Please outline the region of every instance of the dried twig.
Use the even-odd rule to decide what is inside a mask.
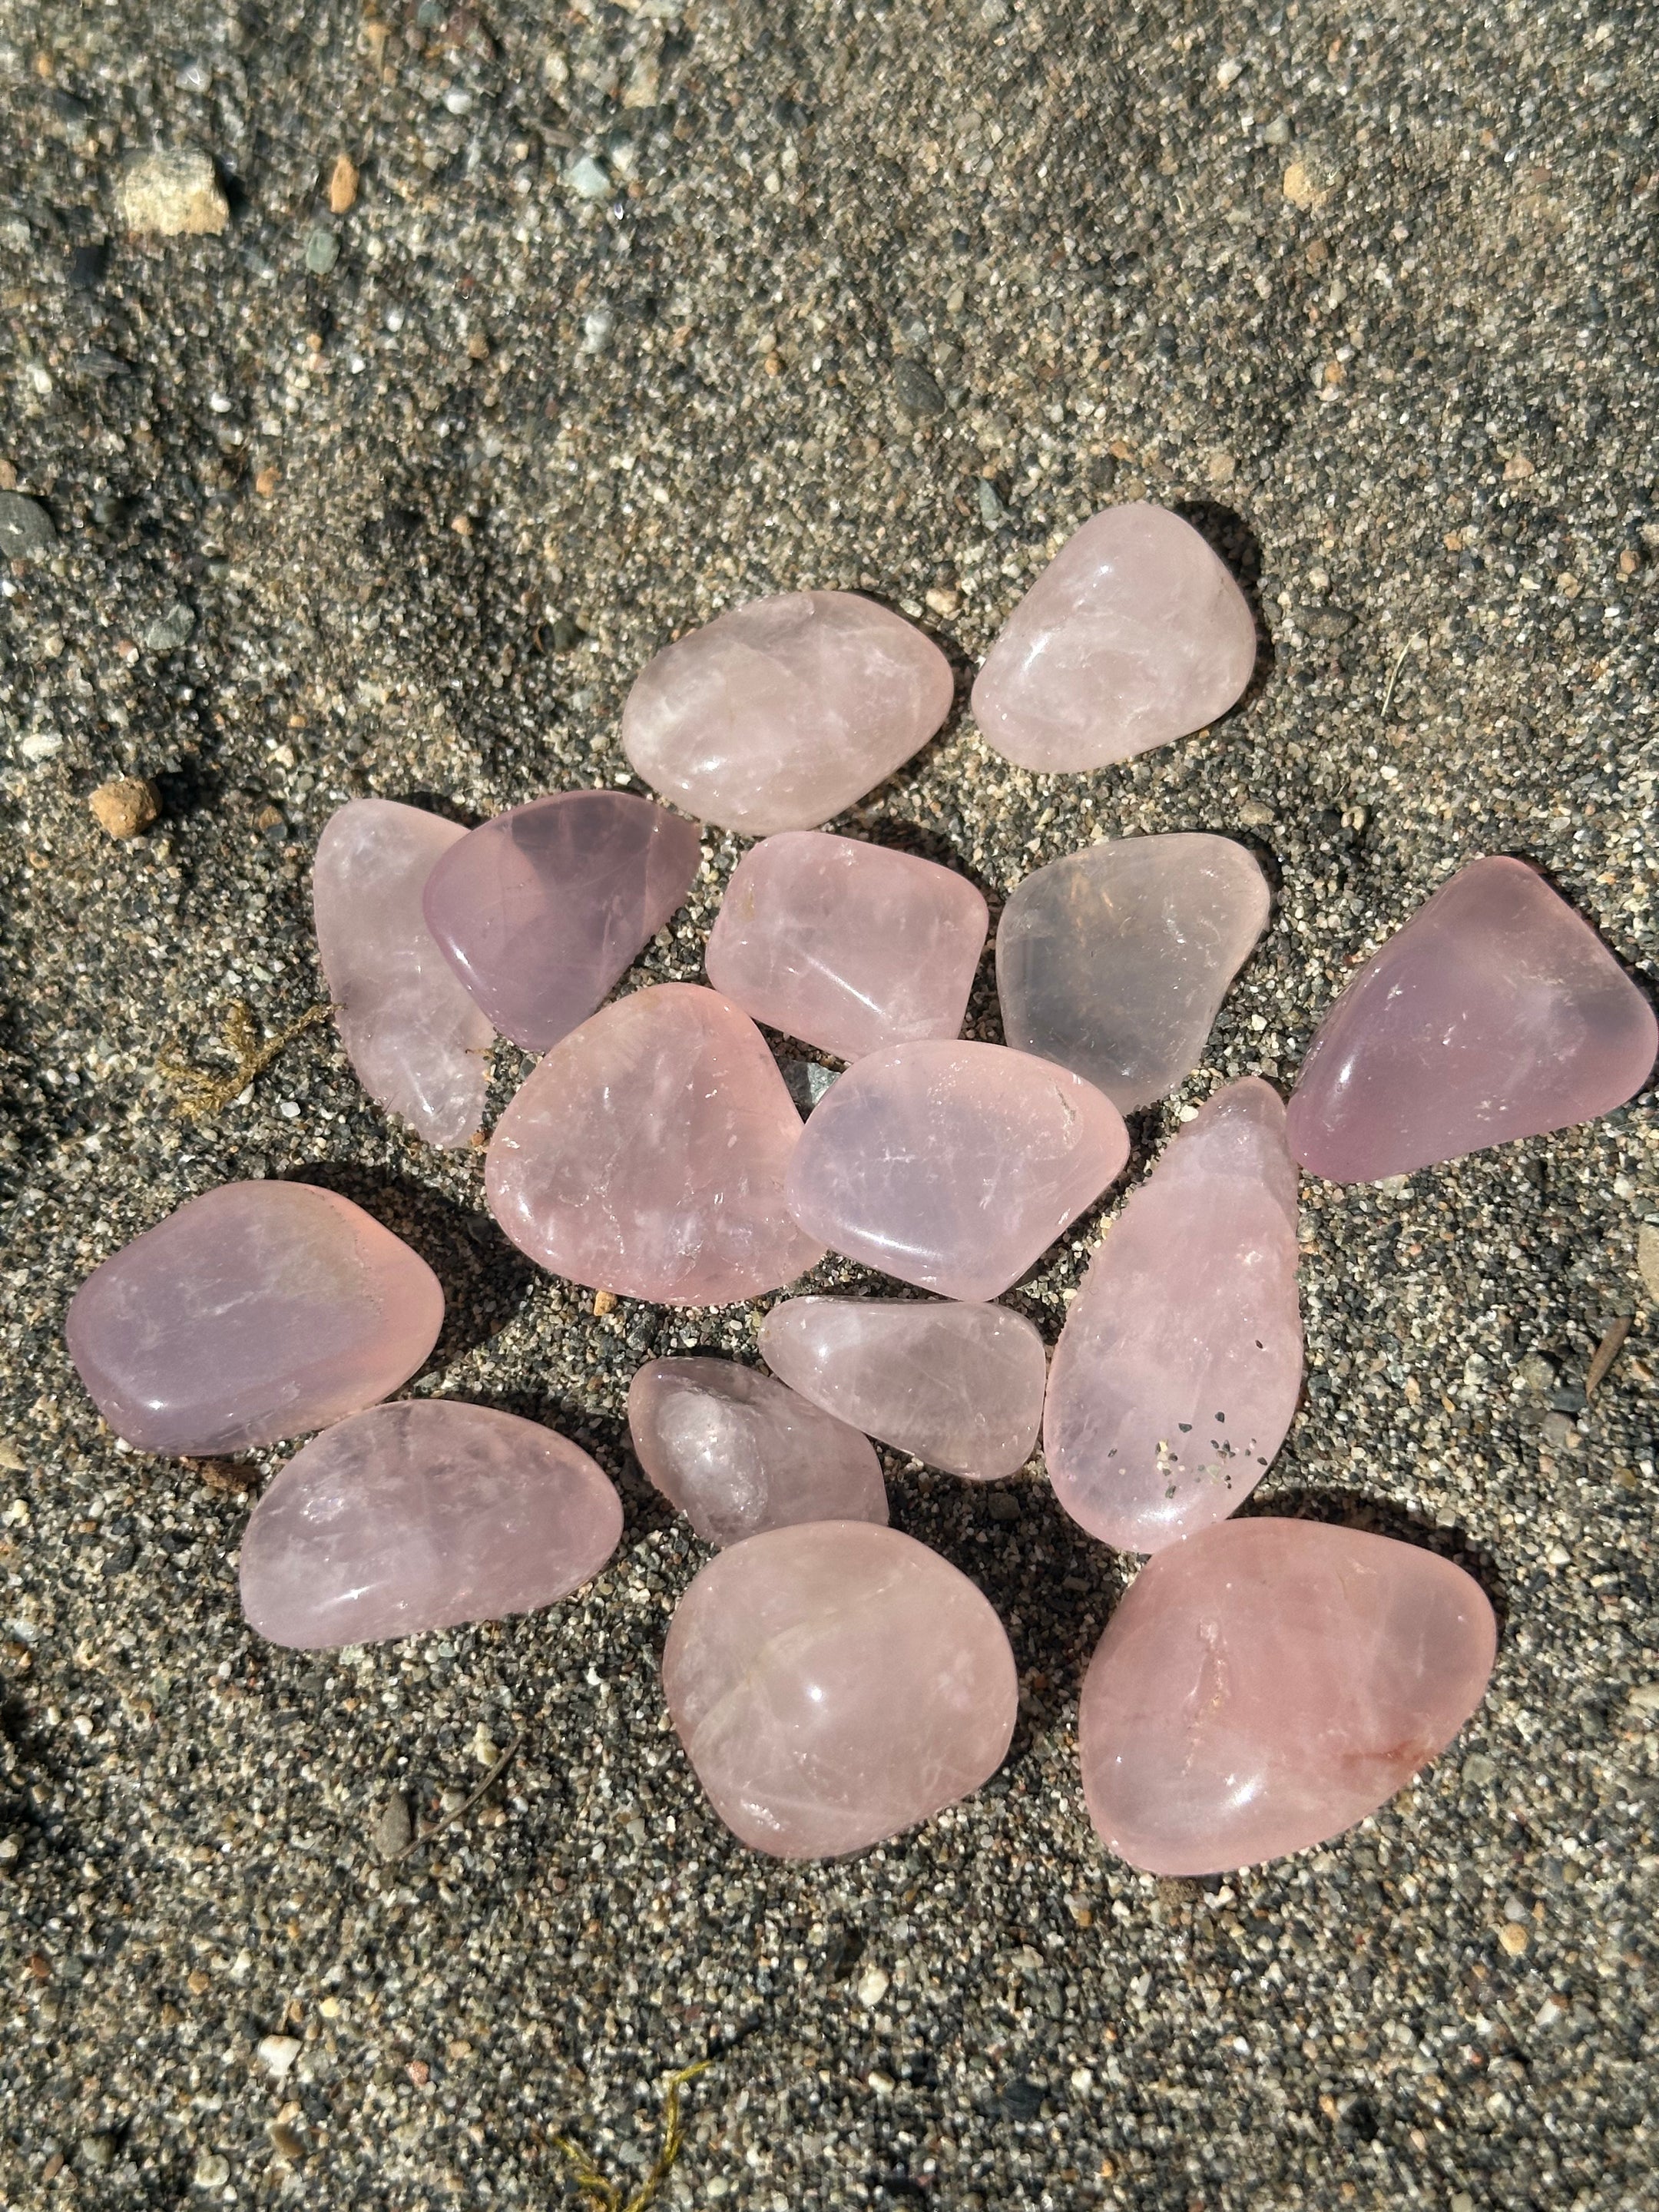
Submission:
[[[523,1729],[516,1731],[510,1742],[471,1793],[453,1810],[445,1814],[436,1821],[417,1829],[408,1843],[386,1863],[392,1866],[400,1863],[457,1821],[460,1820],[481,1801],[505,1770],[523,1741]]]
[[[328,1018],[334,1010],[329,1004],[314,1005],[291,1024],[268,1039],[262,1038],[249,1006],[238,1000],[228,1006],[219,1046],[234,1064],[231,1073],[217,1076],[173,1054],[163,1054],[158,1060],[158,1070],[172,1083],[178,1095],[177,1110],[182,1118],[199,1121],[217,1113],[234,1100],[301,1034]]]
[[[714,2063],[706,2058],[671,2075],[665,2092],[663,2139],[649,2172],[632,2196],[624,2197],[623,2185],[607,2180],[582,2147],[563,2135],[552,2139],[571,2167],[575,2186],[596,2212],[646,2212],[678,2160],[684,2143],[680,2110],[680,2090]]]
[[[1592,1398],[1614,1364],[1632,1326],[1631,1317],[1619,1317],[1613,1322],[1602,1337],[1590,1364],[1584,1385],[1586,1401]]]
[[[1379,720],[1386,718],[1399,675],[1412,649],[1409,642],[1401,647],[1390,672],[1379,712]]]

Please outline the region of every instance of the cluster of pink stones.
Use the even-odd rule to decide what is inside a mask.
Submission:
[[[470,830],[383,799],[345,805],[322,833],[313,876],[319,947],[347,1052],[370,1094],[440,1146],[477,1141],[495,1034],[541,1054],[489,1140],[487,1200],[507,1235],[546,1270],[600,1291],[698,1308],[757,1298],[791,1284],[833,1249],[932,1298],[790,1297],[763,1316],[761,1370],[699,1357],[653,1360],[633,1378],[629,1425],[645,1473],[718,1551],[680,1601],[662,1661],[673,1723],[719,1815],[749,1845],[787,1857],[848,1853],[905,1829],[982,1784],[1006,1756],[1018,1711],[1015,1662],[1001,1621],[969,1579],[892,1528],[874,1439],[972,1482],[1014,1474],[1042,1439],[1056,1498],[1091,1536],[1148,1559],[1112,1618],[1084,1682],[1078,1736],[1088,1811],[1111,1849],[1155,1873],[1202,1874],[1306,1848],[1370,1813],[1449,1742],[1480,1701],[1496,1649],[1492,1607],[1469,1576],[1425,1550],[1347,1529],[1234,1515],[1283,1443],[1301,1390],[1297,1166],[1340,1182],[1383,1178],[1610,1111],[1647,1079],[1656,1052],[1653,1014],[1593,932],[1522,862],[1496,857],[1465,866],[1361,970],[1323,1020],[1287,1107],[1260,1079],[1227,1085],[1181,1130],[1099,1244],[1048,1363],[1037,1330],[997,1299],[1110,1187],[1129,1158],[1124,1114],[1155,1101],[1198,1065],[1221,999],[1268,921],[1269,890],[1248,849],[1215,835],[1113,838],[1036,871],[1008,898],[994,948],[1006,1047],[959,1037],[990,919],[981,894],[949,869],[818,827],[898,769],[945,720],[953,683],[939,648],[899,617],[855,594],[811,592],[744,605],[658,653],[626,702],[623,740],[642,779],[703,819],[759,838],[735,869],[706,949],[708,981],[607,996],[685,897],[702,864],[697,825],[640,796],[593,790],[538,799]],[[94,1271],[70,1309],[71,1355],[111,1427],[143,1449],[187,1455],[242,1451],[316,1431],[260,1498],[241,1547],[246,1617],[276,1643],[328,1648],[544,1607],[598,1574],[621,1537],[621,1502],[588,1455],[538,1424],[448,1400],[383,1402],[432,1352],[443,1293],[417,1255],[347,1200],[300,1182],[232,1184],[186,1204]],[[973,688],[979,728],[1006,757],[1041,771],[1097,768],[1202,727],[1244,691],[1255,655],[1254,620],[1231,574],[1179,517],[1133,505],[1085,524],[1017,608]],[[803,1126],[759,1022],[848,1063]]]

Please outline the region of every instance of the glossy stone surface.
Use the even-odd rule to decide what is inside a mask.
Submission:
[[[938,1554],[899,1532],[860,1522],[826,1522],[771,1531],[726,1550],[698,1573],[678,1605],[665,1642],[662,1676],[671,1717],[718,1816],[744,1844],[780,1858],[830,1858],[855,1851],[901,1832],[970,1793],[995,1772],[1008,1748],[1018,1711],[1015,1664],[1002,1624],[979,1589]]]
[[[98,1267],[70,1301],[64,1333],[72,1360],[100,1413],[118,1435],[145,1451],[194,1456],[246,1451],[319,1428],[376,1402],[410,1377],[430,1354],[441,1327],[445,1298],[435,1275],[407,1245],[343,1196],[300,1182],[232,1182],[187,1202]]]
[[[349,802],[331,815],[319,840],[313,875],[313,910],[319,957],[343,1046],[361,1083],[378,1103],[408,1120],[428,1141],[446,1148],[465,1146],[480,1128],[490,1071],[491,1024],[452,970],[426,924],[422,906],[423,890],[434,865],[468,834],[459,826],[416,808],[389,800],[366,799]]]
[[[1226,838],[1195,832],[1108,840],[1036,871],[1015,887],[999,923],[996,958],[999,995],[1008,1044],[1065,1065],[1097,1086],[1127,1115],[1163,1096],[1200,1063],[1220,1001],[1269,919],[1270,893],[1261,867],[1245,848]]]
[[[963,1042],[900,1045],[866,1056],[843,1074],[811,1116],[789,1167],[786,1188],[790,1211],[809,1236],[847,1256],[951,1299],[985,1301],[1005,1291],[1109,1185],[1127,1159],[1128,1139],[1120,1114],[1101,1093],[1065,1069],[997,1045]]]
[[[596,1576],[615,1549],[623,1528],[621,1502],[612,1485],[586,1453],[545,1426],[493,1409],[439,1399],[381,1405],[335,1425],[304,1447],[269,1485],[247,1522],[240,1552],[243,1612],[256,1632],[276,1644],[311,1650],[374,1642],[534,1610],[561,1598]]]
[[[1504,1142],[1588,1121],[1623,1104],[1648,1080],[1659,1042],[1652,1007],[1591,929],[1527,864],[1502,856],[1473,861],[1448,881],[1354,977],[1319,1026],[1288,1108],[1291,1153],[1308,1171],[1338,1182],[1382,1180]]]
[[[1376,1809],[1449,1743],[1481,1701],[1493,1662],[1497,1632],[1491,1606],[1474,1578],[1437,1554],[1378,1535],[1307,1522],[1250,1518],[1220,1522],[1148,1560],[1113,1614],[1084,1680],[1078,1742],[1089,1815],[1108,1846],[1140,1870],[1165,1876],[1202,1876],[1273,1859],[1330,1838]]]
[[[795,1392],[857,1428],[925,1463],[973,1480],[993,1480],[1018,1471],[1035,1450],[1043,1405],[1048,1360],[1041,1336],[1024,1317],[997,1304],[804,1297],[774,1305],[761,1325],[758,1346],[768,1364]]]
[[[817,832],[790,832],[768,838],[744,854],[733,873],[709,938],[706,958],[709,981],[759,1021],[849,1061],[884,1045],[957,1036],[988,927],[988,910],[981,893],[963,878],[933,862],[854,840]]]
[[[559,793],[509,810],[465,834],[434,866],[425,889],[424,910],[429,929],[472,996],[500,1031],[531,1052],[544,1052],[592,1013],[684,900],[697,872],[702,852],[697,826],[635,794],[595,790]]]
[[[649,1480],[687,1516],[699,1536],[722,1547],[775,1528],[820,1521],[888,1521],[888,1504],[879,1462],[867,1437],[758,1370],[718,1358],[692,1357],[655,1359],[636,1371],[629,1393],[629,1425],[635,1451]]]
[[[990,651],[972,691],[973,714],[988,744],[1019,765],[1042,771],[1085,771],[1128,757],[1205,726],[1236,702],[1249,684],[1257,649],[1254,616],[1233,577],[1197,531],[1177,515],[1149,503],[1108,507],[1075,532],[1020,602]]]
[[[493,1134],[485,1171],[489,1204],[506,1233],[540,1266],[577,1282],[658,1304],[714,1305],[751,1297],[793,1280],[823,1257],[823,1250],[794,1223],[783,1203],[784,1175],[800,1134],[800,1120],[770,1052],[755,1025],[724,997],[697,985],[650,986],[606,1007],[552,1048],[515,1095]]]
[[[1055,1354],[1044,1420],[1045,1458],[1058,1500],[1089,1533],[1124,1551],[1155,1552],[1233,1512],[1265,1474],[1291,1425],[1301,1386],[1303,1338],[1297,1291],[1297,1176],[1285,1145],[1284,1106],[1270,1085],[1253,1077],[1224,1088],[1178,1133],[1111,1224],[1070,1307]]]
[[[621,733],[628,759],[651,787],[702,819],[755,836],[821,825],[887,779],[936,732],[950,710],[954,683],[945,655],[921,631],[872,601],[847,592],[811,592],[772,595],[736,607],[658,652],[637,678],[624,705]]]

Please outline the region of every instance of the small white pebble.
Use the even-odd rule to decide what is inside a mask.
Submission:
[[[867,2008],[874,2008],[886,1995],[890,1987],[890,1975],[878,1965],[872,1964],[866,1966],[860,1977],[856,1990],[859,2002]]]

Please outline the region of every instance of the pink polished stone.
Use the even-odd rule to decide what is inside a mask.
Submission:
[[[968,880],[930,861],[854,840],[817,832],[791,832],[768,838],[744,854],[734,872],[708,941],[706,962],[710,981],[757,1020],[849,1061],[884,1045],[957,1036],[989,923],[986,901]]]
[[[787,1172],[789,1207],[807,1235],[853,1259],[950,1298],[980,1302],[1005,1291],[1112,1181],[1127,1159],[1128,1139],[1121,1115],[1100,1092],[1065,1069],[997,1045],[967,1042],[900,1045],[866,1056],[840,1078],[809,1120]]]
[[[1059,1502],[1089,1533],[1125,1551],[1157,1551],[1232,1513],[1261,1480],[1287,1432],[1299,1397],[1304,1349],[1297,1289],[1297,1177],[1285,1146],[1284,1105],[1267,1083],[1249,1078],[1223,1089],[1176,1138],[1109,1228],[1072,1304],[1056,1350],[1043,1426],[1048,1470]]]
[[[383,1107],[406,1118],[428,1141],[446,1148],[465,1146],[481,1127],[494,1036],[490,1024],[454,975],[426,925],[421,900],[434,865],[467,834],[462,828],[419,809],[380,799],[351,801],[331,815],[319,840],[313,870],[313,907],[320,961],[346,1053],[366,1091]]]
[[[1011,1741],[1018,1701],[1014,1660],[1000,1621],[977,1588],[936,1553],[900,1532],[861,1522],[821,1522],[773,1531],[733,1547],[701,1570],[680,1601],[666,1638],[662,1673],[670,1713],[693,1766],[720,1817],[745,1844],[781,1858],[830,1858],[855,1851],[904,1831],[975,1790],[998,1769]]]
[[[1015,1473],[1032,1455],[1042,1416],[1048,1363],[1042,1339],[1029,1321],[1000,1305],[805,1297],[775,1305],[763,1322],[758,1345],[768,1364],[795,1391],[830,1413],[929,1465],[975,1480],[991,1480]]]
[[[639,675],[624,705],[622,731],[626,756],[646,782],[702,819],[756,836],[821,825],[887,779],[937,731],[951,708],[954,683],[945,655],[920,631],[868,599],[839,591],[769,596],[738,606],[659,651]]]
[[[1356,975],[1323,1020],[1306,1057],[1288,1109],[1291,1151],[1309,1171],[1339,1183],[1382,1180],[1516,1139],[1551,1132],[1607,1114],[1632,1097],[1651,1073],[1659,1038],[1651,1006],[1592,930],[1526,863],[1494,856],[1470,863],[1451,878]]]
[[[1497,1631],[1490,1602],[1470,1576],[1434,1553],[1381,1536],[1305,1522],[1254,1518],[1221,1522],[1152,1558],[1119,1603],[1086,1674],[1079,1707],[1079,1747],[1089,1815],[1109,1848],[1146,1873],[1194,1877],[1277,1858],[1331,1838],[1376,1810],[1449,1743],[1481,1701],[1494,1659]]]
[[[1272,902],[1261,868],[1245,847],[1208,834],[1180,833],[1106,841],[1037,870],[1018,884],[1003,911],[997,938],[997,986],[1008,1043],[1066,1066],[1099,1088],[1126,1114],[1159,1098],[1199,1064],[1222,997],[1267,923]]]
[[[115,1433],[143,1450],[193,1456],[249,1450],[323,1426],[379,1401],[416,1372],[434,1347],[443,1320],[444,1294],[432,1270],[403,1242],[344,1197],[299,1182],[230,1182],[186,1203],[97,1267],[70,1302],[65,1331],[70,1354],[88,1392]]]
[[[989,744],[1017,764],[1042,771],[1084,771],[1124,759],[1205,726],[1236,702],[1249,684],[1257,649],[1252,611],[1236,581],[1199,532],[1177,515],[1149,503],[1114,507],[1097,514],[1073,535],[1020,602],[989,653],[972,691],[973,715]]]
[[[686,1515],[699,1536],[722,1547],[773,1528],[811,1522],[848,1521],[888,1522],[888,1504],[879,1462],[867,1437],[763,1372],[725,1360],[696,1357],[655,1359],[635,1372],[629,1394],[629,1423],[635,1454],[652,1482]]]
[[[612,1485],[586,1452],[543,1425],[498,1411],[454,1401],[427,1400],[379,1406],[332,1426],[304,1447],[269,1485],[247,1522],[240,1550],[243,1612],[256,1632],[276,1644],[307,1650],[375,1642],[539,1609],[596,1577],[615,1549],[623,1530],[622,1504]]]
[[[497,816],[462,836],[434,867],[425,888],[426,922],[461,979],[500,1031],[530,1051],[543,1053],[594,1012],[652,938],[683,902],[697,873],[701,853],[698,827],[641,797],[618,792],[579,791],[543,798]]]
[[[746,1298],[792,1280],[823,1257],[783,1204],[784,1175],[802,1127],[776,1064],[756,1026],[725,998],[700,986],[650,986],[606,1007],[555,1046],[520,1088],[497,1125],[488,1154],[486,1183],[489,1204],[508,1237],[545,1269],[578,1282],[659,1304],[714,1305]]]

